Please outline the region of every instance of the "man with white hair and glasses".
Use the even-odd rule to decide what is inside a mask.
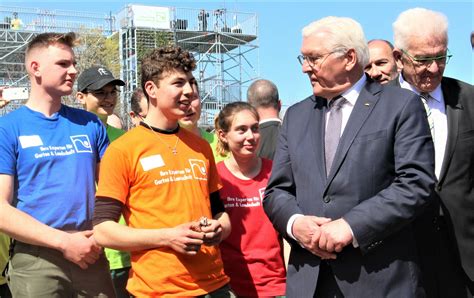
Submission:
[[[425,286],[429,297],[472,297],[474,293],[474,131],[474,89],[472,85],[443,76],[446,65],[452,56],[448,48],[448,20],[443,14],[422,8],[414,8],[401,13],[393,25],[394,32],[395,54],[404,67],[397,83],[403,88],[416,92],[424,104],[435,147],[435,171],[438,181],[433,194],[433,203],[417,224],[419,239],[419,247]]]
[[[370,58],[366,40],[360,24],[349,18],[327,17],[312,23],[303,29],[303,39],[299,61],[312,86],[313,95],[289,108],[282,125],[271,175],[263,201],[265,211],[279,233],[289,241],[292,247],[288,266],[287,297],[424,297],[424,291],[420,281],[418,259],[412,222],[428,203],[435,183],[433,145],[423,106],[414,93],[396,87],[383,85],[373,81],[363,73]]]

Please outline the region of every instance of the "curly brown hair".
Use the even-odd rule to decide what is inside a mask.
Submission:
[[[159,48],[153,50],[144,57],[141,62],[141,85],[143,90],[145,90],[145,83],[148,81],[153,81],[158,86],[160,81],[163,77],[163,73],[167,71],[180,70],[187,72],[193,71],[196,67],[196,61],[193,55],[187,51],[177,46],[167,46]],[[145,91],[145,95],[148,97]]]

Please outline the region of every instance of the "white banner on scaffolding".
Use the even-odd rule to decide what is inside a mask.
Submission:
[[[135,27],[145,28],[164,29],[170,29],[170,9],[166,7],[140,6],[142,5],[132,5],[133,17],[133,22]]]

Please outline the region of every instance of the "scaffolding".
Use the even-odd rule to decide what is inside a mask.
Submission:
[[[243,89],[247,83],[258,77],[257,17],[255,13],[232,12],[225,9],[210,10],[168,7],[158,7],[135,5],[128,5],[116,15],[86,12],[0,6],[0,86],[30,87],[24,65],[25,47],[35,35],[45,32],[78,32],[85,33],[89,31],[100,32],[105,36],[109,37],[118,32],[119,36],[121,78],[126,82],[120,101],[119,113],[123,120],[128,120],[131,93],[140,85],[139,68],[140,58],[149,50],[165,44],[176,44],[193,53],[198,61],[195,76],[199,83],[202,106],[201,126],[207,127],[212,126],[214,117],[226,103],[242,99]],[[13,102],[0,111],[0,115],[17,108],[24,102]],[[83,45],[75,52],[91,47],[96,45]],[[74,101],[71,95],[67,103],[71,105]]]
[[[114,23],[115,18],[110,14],[105,14],[84,12],[18,7],[0,6],[0,86],[19,87],[29,87],[29,82],[24,64],[26,46],[31,39],[38,34],[45,32],[87,32],[88,30],[101,31],[105,36],[109,36],[113,33],[115,24]],[[19,107],[25,102],[12,102],[3,109],[0,110],[0,115],[4,114]],[[69,97],[68,104],[74,104],[74,100]]]
[[[139,65],[141,57],[146,51],[168,43],[173,43],[193,53],[198,63],[195,75],[199,84],[202,104],[201,127],[212,127],[215,116],[226,103],[242,100],[242,92],[245,85],[258,77],[258,60],[257,17],[255,13],[230,12],[225,9],[210,10],[167,7],[155,7],[136,5],[128,5],[117,15],[117,21],[119,25],[122,79],[126,82],[124,93],[122,98],[124,106],[129,109],[129,100],[133,91],[139,84]]]

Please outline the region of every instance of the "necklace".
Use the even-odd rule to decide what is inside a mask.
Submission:
[[[143,122],[152,132],[160,141],[162,143],[170,149],[174,156],[175,155],[177,154],[177,147],[179,139],[179,138],[176,134],[176,141],[174,147],[169,146],[154,130],[149,124],[143,121]]]

